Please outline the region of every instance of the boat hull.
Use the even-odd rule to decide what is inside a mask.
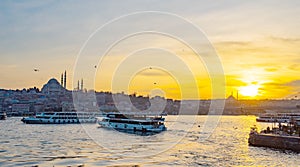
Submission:
[[[167,130],[167,128],[163,125],[162,125],[155,127],[151,125],[145,125],[127,124],[119,123],[105,122],[101,122],[101,121],[98,123],[101,127],[106,128],[119,130],[126,131],[134,131],[149,132],[153,132],[158,133]]]
[[[90,123],[96,123],[96,119],[79,120],[77,119],[44,119],[28,118],[25,118],[21,119],[21,121],[27,124],[73,124]]]

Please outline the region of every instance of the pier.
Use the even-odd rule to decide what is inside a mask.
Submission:
[[[272,134],[266,134],[254,133],[250,133],[248,141],[249,145],[263,147],[267,147],[279,149],[290,150],[298,152],[300,152],[300,137],[292,136],[283,136]]]

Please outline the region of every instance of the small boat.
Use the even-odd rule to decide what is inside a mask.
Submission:
[[[266,128],[268,129],[261,130],[259,133],[256,126],[252,127],[249,136],[248,141],[249,145],[253,146],[266,147],[281,149],[286,150],[291,150],[296,152],[300,152],[300,119],[297,117],[291,117],[287,123],[285,122],[277,122],[274,124],[278,123],[278,126],[273,126],[272,128],[268,127]]]
[[[70,124],[89,123],[96,123],[97,121],[96,117],[96,113],[90,112],[41,112],[43,113],[39,113],[32,117],[26,117],[21,119],[21,121],[27,124]]]
[[[291,118],[300,118],[300,113],[263,113],[265,114],[260,114],[256,119],[257,122],[270,122],[287,123],[291,121]]]
[[[101,127],[125,131],[132,131],[137,132],[135,131],[148,132],[154,132],[156,133],[161,132],[167,130],[167,129],[164,124],[165,117],[164,119],[161,115],[146,114],[136,113],[108,113],[103,116],[103,117],[98,123]]]
[[[275,149],[291,150],[296,152],[300,152],[300,137],[294,136],[289,136],[272,134],[257,133],[253,132],[251,133],[250,133],[248,141],[249,145],[253,146],[264,147],[277,148]]]
[[[1,112],[0,115],[0,120],[6,120],[7,116],[5,112]]]

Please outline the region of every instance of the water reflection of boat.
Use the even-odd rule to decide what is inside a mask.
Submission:
[[[165,117],[164,119],[161,115],[146,115],[134,113],[106,113],[103,118],[98,122],[100,126],[106,128],[110,128],[123,131],[134,132],[140,131],[141,132],[155,132],[155,133],[164,131],[167,129],[164,124]]]
[[[117,130],[119,132],[130,134],[142,136],[151,136],[159,133],[156,132],[148,131],[145,132],[143,131],[126,130],[122,129],[114,129]]]
[[[28,124],[67,124],[86,123],[96,123],[97,120],[95,116],[95,113],[89,112],[43,112],[35,115],[37,116],[31,117],[22,118],[21,121]]]
[[[5,112],[0,112],[0,120],[6,120],[7,116]]]

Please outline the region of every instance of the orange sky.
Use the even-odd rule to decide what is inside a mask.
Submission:
[[[136,93],[140,95],[164,95],[168,98],[183,99],[197,99],[224,98],[239,91],[239,98],[246,99],[287,98],[298,98],[300,90],[299,66],[300,62],[300,23],[299,18],[300,12],[299,1],[290,0],[284,1],[274,0],[243,2],[231,0],[222,2],[203,1],[186,3],[180,2],[169,3],[159,1],[154,3],[114,2],[89,2],[78,4],[71,4],[64,2],[23,2],[5,1],[0,6],[0,54],[1,58],[0,67],[0,88],[9,89],[21,89],[35,86],[40,88],[52,77],[60,79],[61,72],[68,71],[68,88],[71,89],[77,85],[77,80],[83,78],[86,88],[101,91]],[[173,18],[158,14],[153,19],[151,15],[134,15],[129,19],[123,16],[141,11],[156,11],[175,15],[197,27],[204,36],[198,37],[191,27]],[[125,34],[131,30],[143,31],[161,30],[167,34],[160,33],[155,34],[147,33],[137,35]],[[208,55],[214,55],[206,44],[214,47],[217,57],[211,59]],[[95,43],[85,42],[90,38],[96,38]],[[186,34],[187,38],[179,37],[180,33]],[[201,53],[195,54],[195,45]],[[148,22],[150,28],[143,26]],[[116,42],[113,46],[108,41]],[[151,24],[153,20],[159,24]],[[34,68],[40,69],[35,73]],[[96,31],[102,27],[101,32]],[[216,69],[217,73],[212,73]]]

